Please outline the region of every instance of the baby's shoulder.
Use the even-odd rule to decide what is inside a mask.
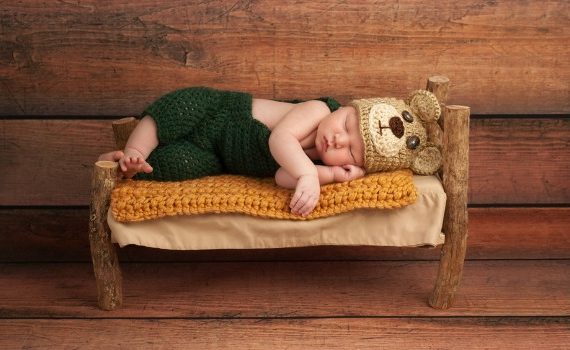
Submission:
[[[291,103],[272,100],[266,99],[262,99],[254,98],[252,101],[252,114],[253,118],[261,122],[271,129],[287,114],[295,107],[295,104]]]

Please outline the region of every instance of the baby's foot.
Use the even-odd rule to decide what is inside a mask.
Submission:
[[[140,152],[135,149],[130,148],[126,148],[123,157],[119,161],[120,168],[126,178],[131,178],[140,172],[149,173],[153,171],[152,167],[145,161],[144,157]]]

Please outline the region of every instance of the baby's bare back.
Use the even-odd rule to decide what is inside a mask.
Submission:
[[[294,108],[295,104],[291,103],[282,102],[265,99],[260,99],[254,98],[252,105],[252,114],[254,118],[265,124],[270,130],[274,130],[273,129],[284,116]]]

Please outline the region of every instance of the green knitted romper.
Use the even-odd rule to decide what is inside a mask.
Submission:
[[[270,153],[268,142],[271,130],[252,116],[252,96],[247,93],[217,90],[204,87],[192,87],[174,91],[161,97],[145,109],[143,115],[150,115],[155,121],[157,125],[159,144],[146,160],[153,168],[153,172],[148,174],[142,173],[137,174],[135,179],[167,181],[178,181],[197,178],[210,175],[233,174],[261,177],[273,177],[279,166]],[[327,104],[332,111],[337,110],[341,105],[332,98],[325,97],[319,99]],[[303,100],[286,101],[297,104]]]

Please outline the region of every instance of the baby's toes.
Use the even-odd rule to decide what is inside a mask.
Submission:
[[[125,164],[128,171],[138,171],[139,165],[136,163],[135,163],[134,159],[130,159],[126,161]]]
[[[126,164],[125,162],[125,159],[119,159],[118,163],[119,163],[120,168],[124,173],[127,169]]]

